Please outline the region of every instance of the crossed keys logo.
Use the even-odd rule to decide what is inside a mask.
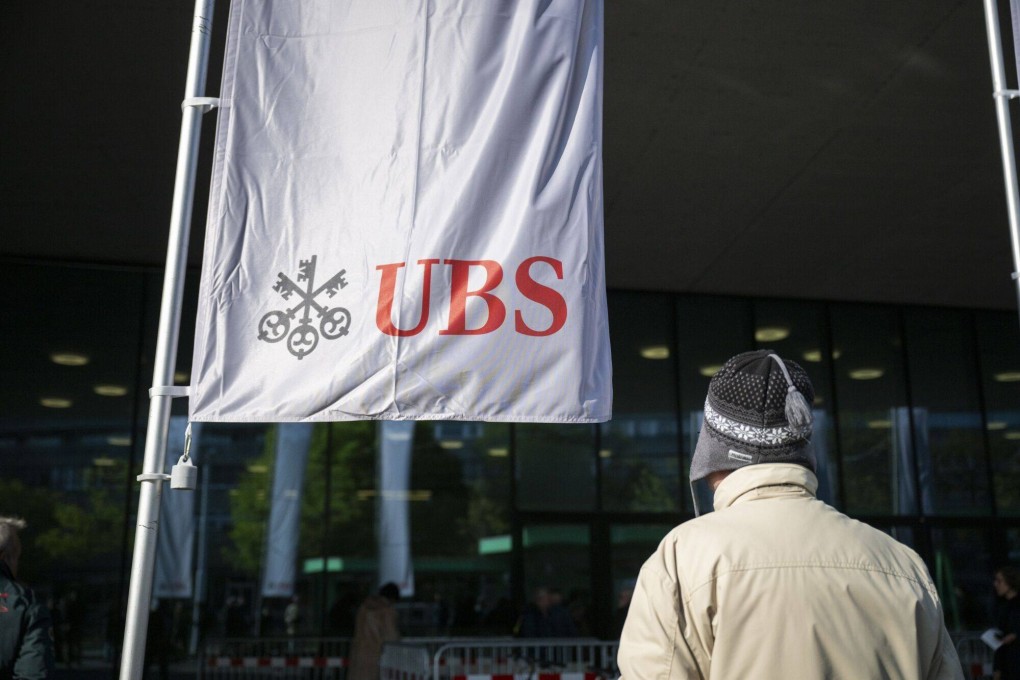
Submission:
[[[346,270],[341,270],[318,288],[314,285],[316,262],[316,255],[309,260],[301,260],[296,283],[281,271],[273,288],[286,301],[296,295],[301,299],[296,305],[288,309],[272,311],[263,316],[258,325],[258,339],[271,343],[276,343],[286,338],[288,351],[300,360],[312,352],[318,344],[320,334],[327,339],[332,340],[348,335],[351,318],[349,311],[342,307],[330,307],[320,304],[315,300],[324,292],[330,299],[348,285],[344,277]],[[312,321],[312,309],[317,313],[318,330]],[[299,323],[291,330],[291,324],[295,319]]]

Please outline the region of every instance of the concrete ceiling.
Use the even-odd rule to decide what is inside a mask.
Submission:
[[[981,3],[974,0],[914,0],[847,2],[827,0],[605,0],[605,188],[608,285],[613,288],[908,303],[1008,309],[1015,307],[1010,246]],[[0,149],[0,256],[158,266],[164,258],[193,4],[183,0],[18,2],[2,23],[3,140]],[[190,258],[199,261],[213,123],[207,118]],[[208,92],[215,95],[227,6],[220,0],[214,23],[216,42]]]

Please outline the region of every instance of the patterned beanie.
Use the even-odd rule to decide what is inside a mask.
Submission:
[[[690,479],[693,483],[717,471],[728,471],[758,463],[798,463],[814,471],[816,466],[814,452],[810,441],[812,417],[810,406],[814,398],[813,386],[804,370],[794,362],[783,360],[770,349],[739,354],[727,361],[710,382],[704,410],[704,420],[691,464]]]

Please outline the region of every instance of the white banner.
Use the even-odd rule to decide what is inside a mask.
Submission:
[[[611,368],[604,282],[602,172],[602,0],[276,0],[234,0],[230,17],[199,303],[190,405],[193,421],[287,421],[435,419],[585,423],[611,418]]]
[[[152,598],[192,598],[193,580],[192,576],[195,527],[195,491],[171,490],[168,482],[164,482],[161,491],[160,520],[157,542],[155,577]],[[170,417],[166,452],[165,473],[169,474],[183,453],[188,419],[182,416]],[[201,425],[193,423],[191,444],[189,455],[193,463],[197,465]]]
[[[294,593],[298,541],[300,533],[301,496],[313,428],[312,424],[282,424],[277,426],[274,470],[269,522],[266,535],[265,564],[263,578],[262,595],[266,597],[291,597]]]
[[[376,530],[379,560],[378,575],[379,585],[391,582],[396,583],[403,597],[413,597],[415,589],[411,544],[409,504],[411,500],[410,488],[414,427],[414,422],[382,422],[378,430],[380,450],[377,460],[378,495],[377,500],[377,525]]]

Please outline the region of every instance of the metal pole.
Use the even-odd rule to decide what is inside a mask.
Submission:
[[[168,249],[153,375],[153,386],[172,386],[177,348],[197,161],[203,107],[190,105],[183,108],[182,123],[172,208]],[[140,680],[143,670],[159,518],[162,481],[151,477],[141,485],[119,680]],[[186,99],[201,97],[205,87],[214,0],[196,0],[186,86]],[[151,396],[142,474],[157,475],[164,472],[171,397],[164,395]]]
[[[204,472],[202,476],[198,534],[198,544],[197,565],[195,574],[194,593],[192,611],[192,623],[189,644],[189,652],[192,656],[197,653],[201,629],[202,617],[202,606],[206,599],[206,573],[207,549],[206,528],[208,520],[208,501],[211,472],[211,466],[207,461],[204,465]]]
[[[1018,95],[1017,91],[1009,91],[1005,89],[1005,72],[1003,60],[1001,37],[996,0],[984,0],[984,5],[992,74],[995,105],[997,117],[1005,184],[1014,268],[1012,277],[1017,290],[1018,308],[1020,308],[1020,281],[1016,272],[1020,272],[1020,227],[1018,221],[1020,198],[1009,108],[1009,100]]]

